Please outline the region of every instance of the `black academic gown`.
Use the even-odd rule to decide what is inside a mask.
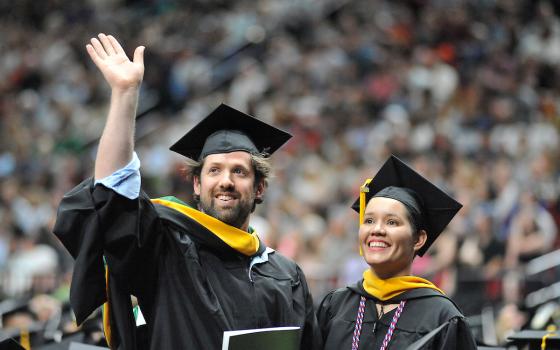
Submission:
[[[269,261],[249,267],[251,258],[239,253],[224,243],[200,224],[175,210],[161,205],[154,205],[144,193],[136,200],[130,200],[101,185],[94,186],[90,178],[65,195],[60,205],[54,232],[76,260],[71,288],[71,300],[78,322],[82,321],[109,297],[111,311],[111,336],[113,348],[124,349],[220,349],[224,330],[232,330],[284,326],[298,326],[302,327],[301,349],[319,349],[321,340],[312,301],[303,273],[296,264],[277,253],[269,253]],[[136,296],[147,324],[141,333],[137,332],[131,306],[130,295]],[[104,258],[107,264],[109,273],[106,291]],[[263,243],[257,255],[265,249]]]
[[[454,349],[459,350],[476,349],[476,344],[464,317],[452,301],[435,290],[427,288],[411,289],[384,303],[389,304],[397,304],[402,300],[407,300],[397,324],[392,338],[387,349],[395,349],[404,350],[410,345],[441,325],[447,323],[441,330],[423,349]],[[322,331],[325,350],[350,350],[361,296],[366,296],[366,304],[359,345],[359,349],[380,349],[396,309],[384,314],[379,321],[375,305],[376,299],[370,295],[364,290],[361,281],[354,285],[332,291],[323,299],[318,310],[318,320]],[[377,323],[373,334],[374,322]]]

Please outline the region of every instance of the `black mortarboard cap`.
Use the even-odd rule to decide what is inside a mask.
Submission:
[[[433,184],[396,157],[393,154],[383,165],[367,186],[367,191],[365,194],[365,204],[380,191],[390,186],[404,188],[414,191],[421,199],[424,225],[427,232],[427,240],[424,246],[419,250],[417,254],[422,256],[436,239],[459,210],[463,206],[446,193]],[[351,207],[358,212],[360,211],[360,202],[358,198]]]
[[[38,350],[97,350],[108,349],[107,347],[92,345],[84,343],[86,340],[86,336],[82,331],[67,335],[59,342],[52,341],[44,344],[41,346],[35,348]]]
[[[539,350],[541,349],[541,345],[543,341],[543,337],[547,336],[545,340],[545,345],[547,350],[560,350],[560,332],[552,332],[541,330],[524,330],[515,333],[508,337],[508,346],[516,346],[518,349]]]
[[[6,338],[8,339],[1,340],[0,343],[0,350],[24,350],[26,349],[22,346],[21,346],[19,342],[12,338]]]
[[[3,323],[7,317],[20,313],[28,314],[34,318],[35,317],[29,308],[29,299],[6,299],[0,303],[0,318],[1,316],[0,324],[2,327],[6,327]]]
[[[35,346],[37,344],[42,344],[45,342],[43,324],[36,322],[28,326],[25,330],[17,328],[2,328],[0,331],[0,339],[4,339],[0,343],[0,350],[15,349],[19,349],[18,347],[14,347],[14,344],[21,345],[22,342],[28,343],[32,346]]]
[[[221,104],[212,112],[189,131],[183,137],[170,147],[171,150],[194,160],[200,160],[210,154],[223,153],[238,151],[245,151],[253,154],[258,153],[266,153],[270,155],[291,138],[290,134],[231,107],[225,104]]]
[[[109,348],[92,345],[84,344],[80,343],[72,342],[69,347],[69,350],[103,350],[107,349],[108,350]]]
[[[58,341],[51,340],[46,342],[40,346],[36,347],[39,350],[65,350],[69,349],[71,344],[78,342],[80,343],[84,341],[85,337],[82,331],[66,335]]]

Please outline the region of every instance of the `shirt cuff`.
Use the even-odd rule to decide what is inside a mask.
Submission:
[[[104,178],[95,181],[94,185],[100,184],[116,192],[121,195],[130,199],[135,199],[139,197],[141,184],[140,167],[140,161],[135,151],[133,153],[133,158],[126,166],[116,171],[112,174]]]

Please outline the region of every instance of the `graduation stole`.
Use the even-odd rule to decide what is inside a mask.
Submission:
[[[379,300],[384,301],[391,299],[411,289],[422,288],[428,288],[433,289],[444,295],[446,294],[431,282],[425,279],[415,276],[401,276],[384,279],[379,278],[370,268],[363,272],[363,287],[367,293],[373,296]]]
[[[368,178],[360,188],[359,201],[359,221],[358,225],[362,225],[364,219],[366,203],[366,195],[369,191],[368,187],[372,180],[372,178]],[[364,256],[363,255],[362,247],[359,241],[359,252],[360,256]]]
[[[151,199],[152,202],[158,204],[171,208],[183,214],[203,226],[222,241],[233,249],[247,256],[254,256],[258,251],[260,246],[260,242],[255,231],[250,233],[239,229],[224,223],[217,219],[188,206],[175,197],[169,196],[157,199]],[[110,302],[105,302],[103,306],[103,327],[108,344],[112,347],[112,335],[110,323]],[[109,285],[109,275],[107,266],[105,266],[106,278],[106,287],[107,299],[109,295],[108,287]]]
[[[165,198],[152,199],[151,202],[171,208],[183,214],[203,226],[222,241],[233,249],[247,256],[253,256],[258,252],[260,243],[255,230],[250,233],[227,224],[213,217],[186,205],[174,197],[163,197]]]

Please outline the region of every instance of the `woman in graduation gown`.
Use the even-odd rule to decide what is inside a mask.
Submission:
[[[318,310],[318,318],[323,335],[325,350],[364,349],[476,349],[476,344],[465,319],[458,307],[437,287],[428,280],[411,275],[411,265],[416,254],[421,257],[461,207],[459,203],[418,174],[396,157],[391,156],[372,180],[368,180],[361,188],[360,197],[352,207],[360,213],[359,243],[361,253],[369,267],[363,274],[363,279],[352,285],[332,291],[323,299]]]

